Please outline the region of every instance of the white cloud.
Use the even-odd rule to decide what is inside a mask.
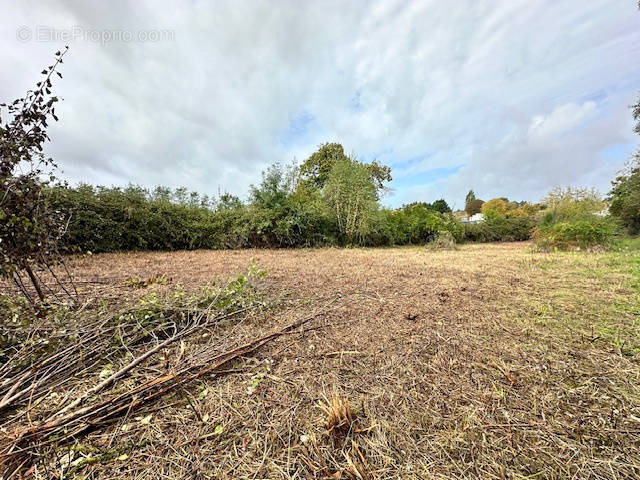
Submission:
[[[400,186],[388,201],[395,203],[443,196],[458,203],[470,187],[483,197],[502,196],[535,200],[554,184],[588,182],[604,190],[634,141],[628,107],[640,87],[636,58],[640,58],[640,14],[632,3],[609,0],[577,1],[525,0],[438,2],[341,2],[195,1],[184,5],[171,2],[38,2],[32,0],[6,3],[0,23],[0,57],[7,76],[0,86],[0,99],[12,99],[30,87],[59,44],[16,39],[17,27],[46,25],[60,30],[80,26],[86,30],[173,31],[173,40],[154,42],[95,42],[79,39],[73,42],[56,89],[65,100],[59,108],[60,123],[51,129],[50,151],[73,181],[182,185],[211,194],[219,188],[242,194],[259,178],[261,169],[271,162],[305,158],[322,141],[341,141],[348,152],[390,163]],[[305,115],[312,119],[295,138],[285,138],[293,121]],[[430,178],[424,172],[439,172],[465,165],[449,178]],[[603,158],[602,151],[620,145],[620,159]]]
[[[573,103],[568,103],[557,107],[547,115],[538,115],[534,116],[529,127],[527,137],[529,143],[545,143],[551,141],[571,132],[575,128],[579,127],[586,121],[597,113],[597,107],[594,101],[588,101],[581,105]]]

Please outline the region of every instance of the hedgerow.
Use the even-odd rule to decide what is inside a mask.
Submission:
[[[477,223],[473,223],[463,224],[464,232],[464,240],[472,242],[493,242],[524,241],[530,239],[536,221],[532,218],[526,217],[516,217],[512,218],[493,218]]]
[[[457,242],[463,239],[463,228],[452,215],[441,213],[421,205],[408,208],[376,210],[365,224],[366,228],[354,243],[352,238],[342,236],[336,219],[317,195],[297,191],[270,198],[252,196],[249,202],[218,202],[204,206],[199,202],[179,203],[174,199],[155,198],[153,194],[140,187],[110,188],[81,185],[74,188],[63,186],[48,188],[47,193],[50,204],[68,218],[67,232],[63,239],[67,252],[107,252],[133,250],[169,250],[302,247],[355,244],[366,246],[384,246],[429,243],[441,232],[448,232]]]

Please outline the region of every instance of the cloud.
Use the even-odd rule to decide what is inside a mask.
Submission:
[[[546,115],[538,115],[534,116],[528,129],[527,138],[528,142],[533,143],[546,143],[559,138],[569,133],[582,124],[597,112],[596,102],[588,101],[581,105],[573,103],[569,103],[556,107],[553,111]]]
[[[384,201],[392,204],[443,197],[459,206],[469,187],[485,198],[500,196],[536,200],[555,184],[588,184],[605,191],[612,176],[635,147],[628,105],[635,101],[640,82],[636,59],[640,57],[640,14],[632,3],[622,5],[616,0],[530,2],[525,0],[438,2],[340,2],[196,1],[179,5],[172,2],[38,2],[30,0],[6,4],[0,24],[0,53],[5,71],[12,73],[0,86],[0,99],[14,99],[32,85],[41,68],[64,41],[20,41],[16,30],[23,25],[35,35],[43,25],[58,33],[75,32],[56,90],[64,99],[59,109],[60,122],[51,131],[49,150],[71,180],[104,184],[183,185],[213,195],[220,189],[243,195],[269,163],[307,157],[322,141],[338,141],[364,161],[376,158],[393,166],[395,191]],[[95,41],[116,32],[131,34],[131,41]],[[138,36],[151,33],[161,36],[157,41],[142,41]]]

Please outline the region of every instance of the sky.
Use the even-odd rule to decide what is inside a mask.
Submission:
[[[339,142],[361,161],[377,160],[392,167],[392,191],[382,201],[388,206],[445,198],[453,207],[462,208],[469,188],[484,200],[496,197],[536,201],[557,185],[588,186],[607,193],[611,180],[638,147],[640,137],[634,134],[630,108],[640,93],[640,13],[635,0],[499,0],[348,1],[240,0],[194,1],[0,1],[0,101],[10,101],[32,88],[58,48],[70,45],[54,90],[63,100],[56,109],[60,121],[50,128],[47,151],[60,165],[67,180],[105,185],[182,186],[210,195],[225,191],[245,198],[249,185],[260,182],[261,171],[274,162],[304,161],[322,142]]]

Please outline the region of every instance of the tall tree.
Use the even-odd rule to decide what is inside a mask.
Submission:
[[[469,205],[472,201],[476,200],[476,198],[475,194],[473,190],[469,190],[465,198],[465,209],[467,209]]]
[[[366,167],[361,164],[347,160],[343,160],[336,163],[329,174],[324,191],[324,199],[337,224],[340,235],[350,243],[358,243],[369,232],[373,215],[377,208],[376,188]]]
[[[374,184],[378,197],[387,190],[386,183],[392,181],[391,171],[390,167],[382,164],[375,160],[368,164],[359,162],[345,155],[343,146],[338,143],[323,143],[300,167],[300,175],[304,185],[309,185],[315,188],[322,189],[325,185],[329,177],[331,171],[336,164],[343,161],[349,161],[360,164],[366,168]]]
[[[300,166],[300,173],[302,178],[317,188],[323,188],[333,167],[336,163],[347,159],[342,145],[337,143],[324,143]]]

